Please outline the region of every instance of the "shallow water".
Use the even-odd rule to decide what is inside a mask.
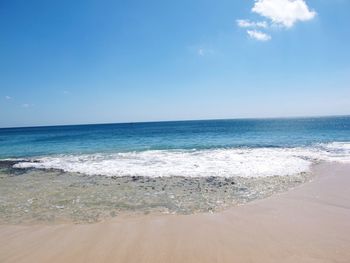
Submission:
[[[310,179],[310,175],[303,173],[292,176],[278,176],[251,178],[237,177],[226,178],[222,177],[156,177],[158,178],[128,176],[120,177],[89,176],[81,174],[63,172],[55,170],[20,169],[2,168],[0,172],[0,223],[8,223],[15,224],[19,223],[56,222],[69,222],[84,223],[95,222],[125,214],[171,213],[178,214],[188,214],[202,212],[218,211],[231,206],[245,203],[270,196],[274,193],[283,191],[300,184]]]

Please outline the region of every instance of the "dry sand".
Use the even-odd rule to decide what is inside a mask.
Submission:
[[[12,226],[6,225],[0,226],[0,262],[152,262],[202,262],[260,262],[350,262],[350,165],[330,164],[321,164],[313,168],[316,174],[314,180],[288,192],[215,214],[202,214],[183,216],[146,216],[134,218],[122,218],[112,221],[94,224],[82,225],[67,224],[61,225]]]

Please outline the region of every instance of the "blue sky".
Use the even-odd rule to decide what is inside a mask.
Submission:
[[[64,124],[146,121],[161,120],[297,116],[350,114],[350,0],[298,0],[293,5],[292,0],[190,1],[181,0],[175,1],[152,0],[148,1],[34,1],[1,0],[0,5],[0,127]]]

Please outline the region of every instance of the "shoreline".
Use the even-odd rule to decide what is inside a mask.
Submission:
[[[216,213],[237,205],[248,203],[257,199],[262,199],[304,183],[310,180],[311,173],[302,173],[291,176],[275,176],[250,178],[233,176],[229,177],[186,177],[182,176],[158,177],[125,176],[121,177],[92,176],[53,170],[43,170],[38,168],[22,169],[10,167],[6,170],[0,170],[0,191],[2,195],[0,206],[1,211],[0,218],[0,224],[27,224],[32,225],[36,223],[51,224],[60,223],[95,223],[127,215],[139,216],[143,214],[169,214],[186,215],[210,212]]]
[[[314,175],[313,180],[283,193],[276,194],[268,198],[254,201],[244,205],[230,208],[222,212],[190,215],[149,215],[137,217],[118,218],[94,224],[22,225],[0,225],[0,262],[7,262],[345,262],[350,262],[350,164],[321,163],[313,167]]]

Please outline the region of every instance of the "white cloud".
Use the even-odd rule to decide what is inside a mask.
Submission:
[[[6,101],[7,100],[11,100],[13,98],[9,96],[5,96]]]
[[[261,22],[256,22],[256,25],[257,27],[266,28],[268,27],[268,25],[266,21],[259,21]]]
[[[271,38],[271,36],[267,34],[260,31],[254,30],[247,30],[248,35],[252,38],[260,41],[269,41]]]
[[[296,22],[301,21],[307,21],[312,19],[316,16],[316,12],[310,9],[304,0],[255,0],[254,6],[251,11],[260,15],[270,20],[272,22],[260,21],[253,21],[246,19],[240,19],[236,20],[238,27],[250,29],[246,31],[250,37],[260,41],[267,41],[271,39],[271,37],[268,33],[260,31],[262,30],[270,32],[271,29],[276,26],[287,28],[292,27]]]
[[[297,21],[307,21],[312,19],[316,16],[316,12],[309,9],[309,8],[304,0],[256,0],[252,11],[260,15],[272,20],[273,23],[284,26],[284,27],[289,28],[293,26]]]
[[[254,22],[249,20],[243,19],[240,19],[236,20],[238,26],[244,28],[254,28],[258,27],[263,28],[267,28],[268,26],[267,22],[265,21]]]

